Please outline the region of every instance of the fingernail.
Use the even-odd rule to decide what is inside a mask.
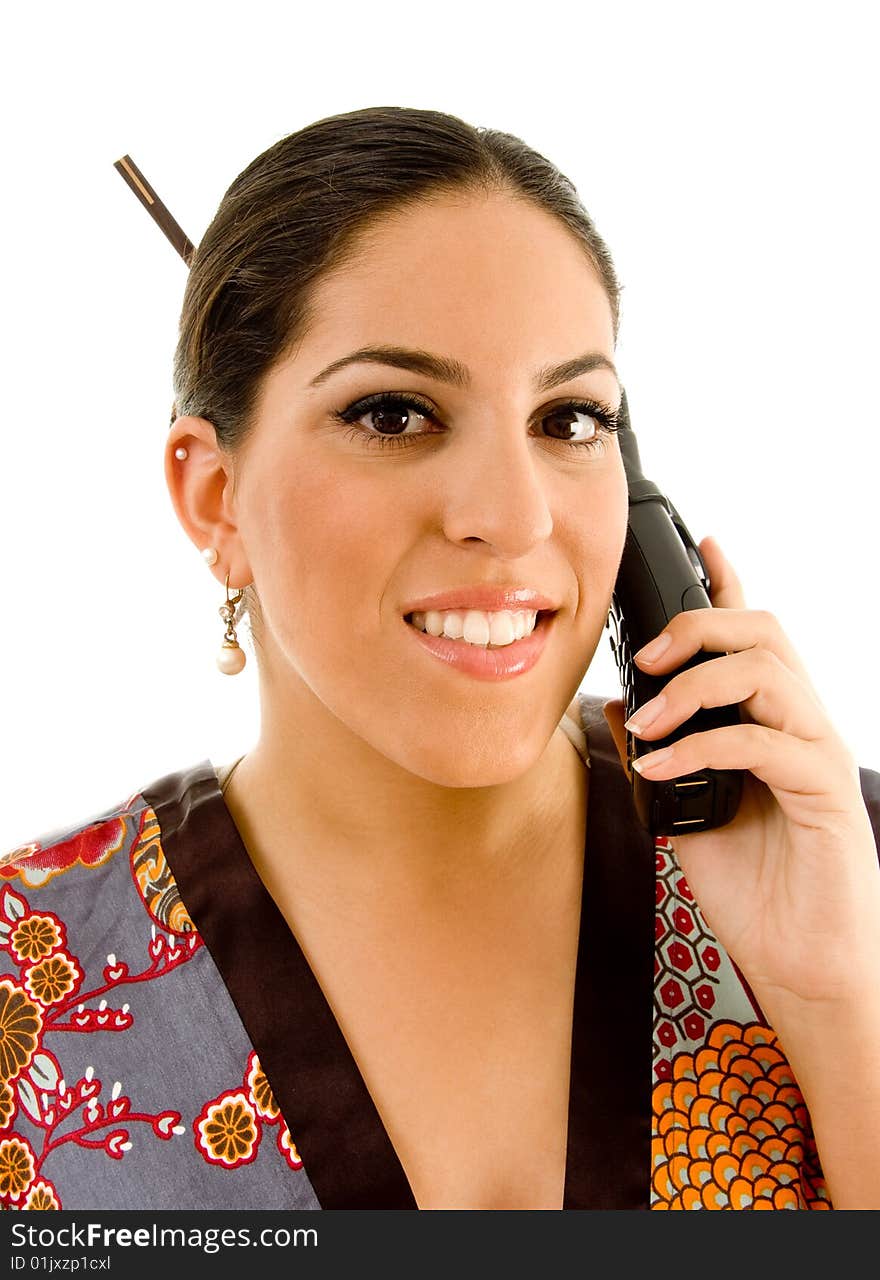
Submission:
[[[640,733],[649,726],[659,715],[667,704],[666,694],[661,694],[643,705],[625,724],[625,728],[636,734]]]
[[[663,632],[661,635],[638,651],[634,656],[634,660],[644,661],[651,663],[657,661],[672,643],[672,636],[667,632]]]
[[[654,752],[649,753],[633,760],[632,767],[641,774],[645,770],[650,770],[654,765],[658,765],[668,759],[673,753],[673,747],[666,747]]]

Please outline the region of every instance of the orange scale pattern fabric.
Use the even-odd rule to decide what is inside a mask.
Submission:
[[[759,1021],[744,1022],[722,1021],[711,1026],[704,1049],[678,1052],[671,1060],[671,1078],[658,1081],[653,1090],[652,1167],[652,1209],[829,1209],[833,1207],[821,1172],[804,1101],[772,1029]]]

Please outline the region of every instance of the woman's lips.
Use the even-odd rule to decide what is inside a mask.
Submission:
[[[404,619],[407,629],[430,655],[449,666],[475,678],[492,681],[507,679],[524,674],[535,666],[547,642],[556,612],[539,612],[535,628],[530,635],[505,646],[491,648],[470,644],[462,640],[452,640],[444,636],[435,637],[416,628]]]

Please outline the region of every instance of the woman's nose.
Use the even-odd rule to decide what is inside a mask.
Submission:
[[[496,429],[482,431],[464,444],[457,458],[451,450],[448,459],[450,466],[445,491],[444,527],[448,539],[459,542],[477,538],[492,545],[498,554],[514,557],[522,555],[550,536],[553,524],[548,495],[548,467],[539,456],[540,446],[533,437],[519,436],[497,424]]]

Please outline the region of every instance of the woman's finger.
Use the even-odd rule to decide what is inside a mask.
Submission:
[[[806,741],[816,741],[831,738],[835,732],[823,708],[812,698],[800,679],[772,650],[760,646],[712,659],[687,669],[672,677],[658,696],[636,710],[626,726],[635,736],[652,739],[665,737],[701,709],[739,704],[752,721]]]
[[[714,537],[706,537],[697,546],[708,573],[710,584],[710,598],[713,608],[745,609],[746,605],[744,593],[739,578]]]
[[[786,818],[800,825],[818,830],[832,821],[837,822],[852,809],[854,815],[861,812],[858,770],[844,749],[829,751],[828,743],[805,741],[760,724],[740,724],[689,735],[657,754],[657,761],[653,764],[649,753],[638,760],[639,771],[651,781],[683,777],[701,770],[747,770],[770,788]]]
[[[675,670],[701,649],[709,653],[724,654],[762,647],[775,654],[778,659],[796,675],[815,702],[824,712],[824,708],[813,687],[806,669],[775,615],[767,611],[712,607],[682,611],[674,616],[656,639],[668,636],[671,641],[659,657],[653,658],[652,649],[654,641],[635,654],[633,659],[640,668],[653,675]]]

